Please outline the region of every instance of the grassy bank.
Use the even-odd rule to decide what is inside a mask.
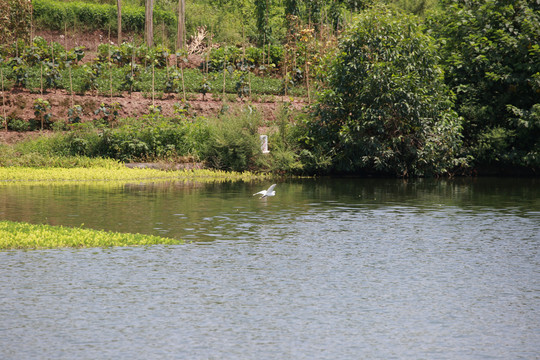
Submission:
[[[35,138],[8,144],[0,144],[0,167],[55,168],[90,168],[125,169],[122,163],[137,162],[162,162],[169,163],[200,162],[216,170],[212,174],[204,173],[203,178],[224,178],[228,180],[246,179],[245,171],[280,174],[298,172],[302,169],[298,157],[294,151],[300,137],[298,127],[291,124],[292,110],[285,108],[281,109],[275,124],[262,121],[262,113],[246,106],[241,108],[229,110],[215,118],[206,118],[183,113],[171,118],[157,114],[144,116],[139,119],[129,118],[118,119],[106,116],[81,124],[67,124],[60,122],[51,125],[56,131],[43,133]],[[136,178],[187,177],[184,173],[178,175],[159,172],[143,172],[139,175],[131,171],[126,179],[118,170],[112,177],[102,178],[104,172],[93,171],[91,177],[79,180],[119,180]],[[259,130],[266,125],[269,136],[270,154],[262,154]],[[41,176],[35,180],[48,179],[72,180],[72,178]],[[248,173],[247,178],[261,178],[258,174]],[[24,172],[16,180],[29,179]],[[57,125],[64,126],[65,130],[59,130]],[[189,177],[198,176],[189,171]],[[9,177],[3,179],[0,175],[0,180],[13,180]]]
[[[179,244],[183,242],[175,239],[147,235],[110,232],[78,228],[66,228],[61,226],[37,225],[7,221],[0,221],[0,249],[31,249],[64,248],[70,247],[77,248],[104,247],[123,246],[141,246],[161,244]]]

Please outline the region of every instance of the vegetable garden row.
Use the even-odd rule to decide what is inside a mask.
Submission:
[[[152,48],[126,43],[119,46],[108,44],[101,44],[98,48],[97,58],[85,62],[85,50],[82,46],[67,50],[58,42],[49,43],[40,37],[36,37],[29,46],[20,41],[2,50],[0,66],[4,90],[15,88],[25,88],[33,92],[45,92],[50,89],[65,89],[71,93],[82,94],[89,93],[116,96],[124,92],[167,93],[182,93],[191,92],[206,94],[210,92],[231,93],[243,97],[254,94],[280,94],[301,96],[305,91],[299,84],[301,76],[288,77],[286,81],[272,76],[275,72],[281,59],[279,48],[273,49],[272,56],[265,56],[263,50],[256,48],[247,48],[244,57],[240,56],[240,51],[231,47],[212,51],[201,64],[200,69],[186,69],[187,55],[184,51],[171,54],[167,48],[160,46]]]

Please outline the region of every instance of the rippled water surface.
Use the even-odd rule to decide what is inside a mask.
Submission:
[[[179,183],[114,185],[0,186],[0,219],[152,234],[185,239],[184,245],[133,248],[0,251],[0,359],[527,359],[540,358],[540,186],[536,179],[472,179],[411,181],[372,179],[313,179],[279,182],[276,197],[261,200],[251,194],[267,187],[270,183],[205,185]]]

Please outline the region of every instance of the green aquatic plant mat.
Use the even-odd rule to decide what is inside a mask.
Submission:
[[[24,249],[73,248],[108,247],[119,246],[144,246],[162,244],[172,245],[177,244],[181,244],[182,240],[149,235],[121,233],[103,231],[79,228],[71,228],[59,226],[39,225],[7,221],[0,221],[0,249],[6,250],[13,249]]]
[[[45,183],[49,184],[56,183],[69,183],[85,181],[146,181],[167,180],[205,182],[234,181],[248,181],[267,178],[269,174],[259,174],[248,172],[229,172],[203,169],[191,170],[166,171],[154,169],[94,167],[95,168],[40,168],[18,167],[5,167],[0,169],[0,185],[28,183]]]

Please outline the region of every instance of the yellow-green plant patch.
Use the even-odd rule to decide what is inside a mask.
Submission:
[[[248,181],[267,178],[269,174],[259,174],[248,172],[230,172],[202,169],[190,170],[165,171],[154,169],[95,167],[91,168],[42,168],[20,167],[5,167],[0,169],[0,184],[25,183],[56,183],[69,183],[85,181],[138,181],[146,181],[167,180],[205,182],[232,181]]]
[[[59,226],[41,225],[7,221],[0,221],[0,249],[6,250],[11,249],[23,249],[72,248],[107,247],[120,246],[144,246],[162,244],[172,245],[182,243],[181,240],[163,237],[148,235],[123,233],[111,232],[79,228],[71,228]]]

